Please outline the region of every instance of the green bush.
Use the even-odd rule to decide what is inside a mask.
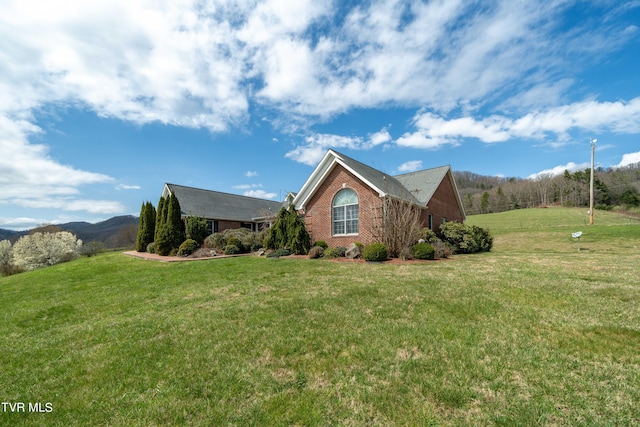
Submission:
[[[256,250],[262,247],[262,242],[264,238],[264,233],[260,232],[255,232],[249,229],[245,228],[239,228],[235,229],[228,229],[223,231],[223,235],[226,237],[228,245],[230,239],[235,238],[239,239],[240,245],[236,242],[232,243],[237,245],[239,249],[243,252],[247,252],[251,250]]]
[[[412,248],[412,254],[414,258],[424,260],[433,260],[435,257],[435,251],[434,247],[430,244],[425,242],[415,244]]]
[[[155,254],[156,253],[155,248],[155,242],[152,242],[148,244],[146,250],[147,253]]]
[[[223,249],[225,255],[233,255],[239,253],[240,251],[238,247],[236,245],[228,244]]]
[[[291,253],[288,249],[282,248],[272,251],[265,256],[268,258],[278,258],[282,256],[287,256],[291,255]]]
[[[436,233],[432,230],[428,228],[424,228],[421,233],[421,239],[428,243],[432,243],[436,240],[438,240]]]
[[[328,248],[324,250],[324,254],[323,257],[327,259],[333,259],[341,256],[339,251],[338,248]]]
[[[323,249],[327,249],[329,247],[327,243],[323,240],[319,240],[313,245],[315,246],[323,248]]]
[[[203,244],[204,240],[207,236],[207,222],[204,217],[200,217],[189,215],[185,220],[185,230],[187,239],[191,239],[196,241],[199,246]]]
[[[367,261],[383,261],[387,260],[388,256],[388,252],[386,246],[381,243],[373,243],[364,247],[363,258]]]
[[[487,252],[492,249],[493,239],[488,231],[480,227],[473,225],[471,226],[455,222],[448,222],[440,227],[438,237],[445,243],[449,244],[452,248],[454,253],[465,254],[480,252]]]
[[[304,220],[297,212],[291,204],[288,208],[281,208],[279,212],[276,220],[270,228],[266,231],[263,243],[265,248],[272,249],[286,248],[296,255],[307,254],[311,246],[310,236],[306,230]]]
[[[224,234],[218,233],[213,233],[205,238],[204,245],[206,248],[213,249],[223,249],[227,244],[227,240]]]
[[[241,240],[237,237],[228,237],[227,240],[227,246],[235,246],[237,249],[239,254],[245,252],[244,250],[244,246]]]
[[[177,252],[177,256],[185,257],[190,255],[199,248],[199,246],[198,242],[192,239],[186,239],[180,246]]]

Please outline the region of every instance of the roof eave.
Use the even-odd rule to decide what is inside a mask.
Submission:
[[[329,150],[300,190],[292,202],[297,209],[304,209],[308,201],[315,193],[326,177],[332,170],[338,164],[353,174],[361,181],[378,193],[380,197],[384,197],[386,193],[366,179],[356,171],[347,165],[334,150]]]

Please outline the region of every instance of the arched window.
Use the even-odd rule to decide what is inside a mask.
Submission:
[[[332,206],[333,235],[347,235],[358,234],[358,223],[359,207],[357,194],[352,189],[343,189],[338,192],[334,198]]]

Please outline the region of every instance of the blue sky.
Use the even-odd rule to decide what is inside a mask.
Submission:
[[[116,215],[138,214],[142,202],[149,200],[156,204],[165,182],[278,200],[301,187],[326,150],[332,148],[393,175],[450,163],[454,170],[522,178],[589,167],[590,153],[589,138],[597,138],[596,163],[603,167],[620,167],[640,161],[640,1],[571,1],[406,1],[222,0],[210,2],[190,0],[140,1],[4,0],[0,24],[0,228],[25,229],[44,223],[104,220]]]

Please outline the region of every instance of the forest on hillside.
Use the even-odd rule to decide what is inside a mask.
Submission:
[[[499,212],[517,209],[551,206],[589,206],[591,169],[573,172],[566,171],[561,176],[544,175],[534,179],[509,178],[485,176],[469,172],[454,172],[456,183],[467,215]],[[596,168],[594,176],[594,204],[597,209],[611,209],[618,207],[631,210],[640,206],[640,162],[623,168]]]

